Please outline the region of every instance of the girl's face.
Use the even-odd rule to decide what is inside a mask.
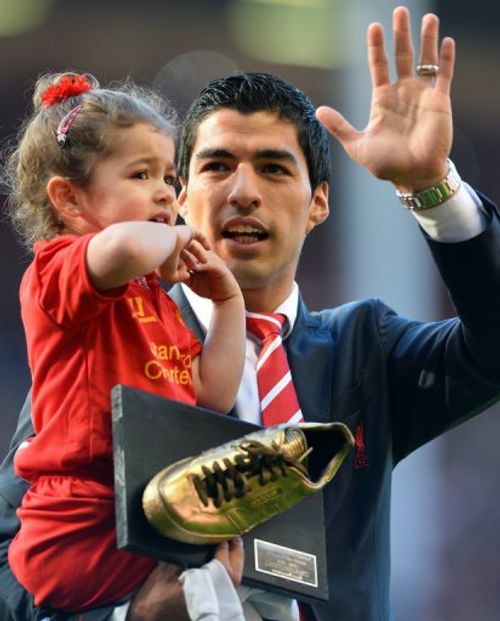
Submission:
[[[78,198],[82,229],[79,234],[100,230],[114,223],[126,221],[159,221],[174,226],[178,210],[175,187],[176,176],[175,157],[175,145],[172,137],[153,126],[143,123],[139,123],[133,126],[116,131],[113,138],[114,142],[112,154],[94,165],[87,187],[78,189]]]

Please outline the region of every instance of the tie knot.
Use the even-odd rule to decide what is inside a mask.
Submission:
[[[282,314],[262,313],[253,313],[247,312],[246,322],[247,330],[262,341],[271,335],[281,335],[283,325],[286,320],[286,316]]]

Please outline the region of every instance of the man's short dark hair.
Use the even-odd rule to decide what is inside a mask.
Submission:
[[[191,105],[184,120],[179,149],[179,173],[187,182],[189,173],[189,166],[200,123],[211,114],[220,109],[233,109],[244,114],[266,111],[276,114],[278,118],[288,120],[297,127],[298,141],[306,159],[311,187],[314,191],[323,181],[329,182],[330,164],[329,143],[327,133],[315,117],[315,108],[310,99],[298,88],[276,76],[266,73],[247,72],[235,74],[211,81],[201,92]]]

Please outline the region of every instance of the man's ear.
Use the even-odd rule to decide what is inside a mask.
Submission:
[[[47,194],[55,210],[59,213],[61,217],[72,218],[77,217],[81,215],[81,211],[78,198],[78,193],[75,186],[70,181],[63,177],[59,176],[53,176],[47,184]]]
[[[315,227],[323,222],[329,216],[329,202],[328,204],[329,186],[325,180],[315,189],[310,204],[310,208],[309,219],[306,228],[306,234],[310,233]]]

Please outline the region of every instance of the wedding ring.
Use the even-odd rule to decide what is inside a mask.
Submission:
[[[416,66],[416,72],[418,76],[427,76],[434,77],[438,74],[439,70],[439,66],[432,64],[420,64]]]

